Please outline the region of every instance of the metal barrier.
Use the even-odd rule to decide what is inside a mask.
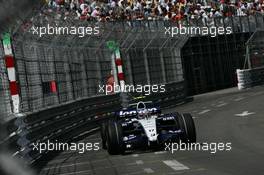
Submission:
[[[113,95],[101,96],[79,100],[66,104],[45,109],[37,112],[20,114],[16,116],[16,120],[9,121],[9,134],[7,134],[5,139],[0,144],[0,146],[9,148],[15,153],[12,155],[24,159],[26,163],[30,164],[33,163],[48,152],[48,151],[41,153],[37,150],[34,150],[34,144],[41,143],[45,143],[49,140],[50,142],[55,141],[61,143],[66,143],[70,141],[75,137],[85,132],[98,127],[101,122],[114,116],[115,112],[121,109],[121,104],[119,94],[115,94]],[[186,95],[183,81],[175,83],[166,84],[166,93],[155,94],[148,96],[145,100],[151,100],[156,103],[159,103],[162,108],[176,105],[182,102],[186,99]]]
[[[119,108],[119,99],[117,95],[112,96],[105,96],[93,98],[85,99],[57,107],[55,107],[37,112],[25,114],[17,116],[16,120],[12,121],[14,126],[18,126],[18,129],[9,134],[8,139],[5,139],[1,145],[9,148],[14,152],[13,156],[24,158],[27,163],[32,163],[39,158],[40,154],[37,150],[33,151],[33,143],[43,143],[48,140],[53,141],[57,139],[62,142],[66,142],[70,139],[85,131],[95,127],[95,123],[101,118],[99,116],[104,117],[112,115],[111,111]]]
[[[22,151],[17,152],[18,156],[21,156],[31,163],[36,160],[40,156],[40,152],[36,150],[34,152],[32,143],[46,143],[48,139],[51,142],[56,140],[61,143],[65,143],[69,141],[74,137],[88,130],[92,129],[96,126],[96,122],[100,121],[104,117],[109,117],[114,114],[112,112],[120,108],[119,96],[115,95],[113,96],[105,96],[86,99],[57,107],[26,115],[17,119],[16,123],[20,126],[21,132],[24,133],[17,141],[18,145],[22,147]]]
[[[254,86],[263,85],[264,83],[264,68],[263,66],[261,67],[251,69],[237,70],[238,84],[238,89],[240,90],[250,88]]]
[[[239,90],[246,89],[246,88],[250,88],[251,86],[252,81],[251,80],[250,70],[249,69],[247,70],[243,70],[237,69],[237,77],[238,83],[237,85]]]

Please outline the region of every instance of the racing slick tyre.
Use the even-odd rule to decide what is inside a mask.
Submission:
[[[107,149],[106,143],[107,141],[106,129],[107,123],[105,122],[103,123],[102,124],[100,130],[102,142],[102,147],[103,149]]]
[[[192,117],[191,114],[187,113],[183,114],[178,114],[177,120],[180,128],[184,132],[180,139],[182,139],[180,140],[186,143],[195,143],[196,141],[196,131],[194,122]]]
[[[114,121],[109,121],[109,122],[106,128],[107,134],[107,150],[109,154],[114,155],[120,154],[124,153],[124,150],[122,142],[122,130],[121,126],[118,122]]]

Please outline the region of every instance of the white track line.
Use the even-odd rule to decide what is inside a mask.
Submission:
[[[164,154],[168,152],[166,151],[156,151],[158,152],[154,152],[154,154]]]
[[[261,92],[257,92],[250,95],[251,96],[258,96],[263,94],[262,90]]]
[[[227,105],[229,103],[223,103],[216,105],[216,107],[221,107]]]
[[[96,127],[96,128],[90,130],[82,133],[77,136],[78,137],[88,134],[92,133],[93,132],[101,130],[100,129],[100,127]],[[88,138],[89,138],[89,137],[88,136]],[[91,138],[92,138],[92,137],[91,136]]]
[[[190,169],[188,167],[182,164],[176,160],[166,160],[162,162],[171,168],[176,171],[183,170],[185,170]]]
[[[57,169],[58,168],[62,168],[75,166],[80,165],[86,165],[87,163],[87,165],[91,163],[90,161],[83,161],[85,162],[80,162],[72,164],[69,164],[61,165],[58,167],[55,168]],[[46,171],[50,169],[52,169],[55,167],[48,167],[44,168],[41,170]]]
[[[81,174],[85,173],[89,173],[89,174],[93,171],[89,170],[83,170],[85,171],[80,171],[68,173],[61,173],[58,175],[73,175],[80,174],[83,173]]]
[[[91,164],[91,161],[84,161],[80,162],[72,163],[67,162],[64,164],[62,164],[60,163],[62,162],[60,162],[53,164],[52,163],[52,166],[49,166],[42,169],[42,171],[48,171],[49,169],[60,168],[70,167],[74,166],[87,165]],[[100,159],[98,160],[93,160],[92,163],[96,163],[106,161],[109,159]],[[133,165],[138,164],[137,162],[135,163],[136,162],[129,164],[125,164],[128,165]],[[56,164],[61,164],[61,165],[58,167],[54,167],[53,165],[57,165]]]
[[[205,168],[199,168],[197,169],[193,169],[188,171],[188,173],[195,173],[203,171],[207,171],[206,170]],[[169,175],[182,174],[183,174],[187,173],[183,171],[184,172],[171,172],[166,175]]]
[[[136,163],[137,165],[141,165],[144,164],[142,160],[137,160]]]
[[[132,157],[138,157],[140,155],[136,154],[132,154]]]
[[[155,173],[153,172],[155,171],[150,168],[144,168],[144,172],[148,174]]]
[[[41,170],[43,171],[41,172],[45,171],[43,172],[50,170],[56,170],[62,168],[66,168],[76,166],[87,165],[91,164],[91,161],[84,161],[86,162],[82,162],[71,164],[61,165],[58,167],[54,166],[56,167],[52,166],[54,167],[47,167]],[[130,163],[125,164],[125,166],[143,165],[144,164],[143,160],[137,160],[136,162]],[[97,168],[96,170],[108,168],[119,167],[117,166],[113,166],[111,167],[105,167]],[[96,162],[100,162],[98,161],[93,161],[92,163]],[[105,159],[101,161],[107,160],[108,159]],[[91,171],[93,170],[88,170]]]
[[[205,109],[207,110],[204,110],[198,113],[200,115],[204,114],[211,111],[210,109]]]
[[[239,98],[235,98],[234,101],[237,101],[235,102],[240,101],[246,98],[244,97],[237,97]]]

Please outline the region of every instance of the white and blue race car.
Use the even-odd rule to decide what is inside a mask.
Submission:
[[[191,114],[184,114],[174,113],[162,114],[160,109],[152,104],[152,102],[141,102],[130,104],[128,108],[124,110],[118,111],[115,118],[108,121],[102,124],[101,129],[101,133],[103,148],[108,150],[108,153],[113,155],[118,154],[122,154],[129,150],[133,150],[141,148],[161,147],[165,145],[165,143],[172,142],[179,142],[192,143],[196,142],[196,134],[195,125]]]

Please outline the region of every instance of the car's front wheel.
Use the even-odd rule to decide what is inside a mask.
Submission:
[[[105,122],[103,122],[100,129],[101,129],[100,133],[101,133],[102,144],[102,148],[105,149],[107,149],[106,143],[107,141],[107,135],[106,131],[107,123]]]
[[[112,155],[116,155],[124,152],[122,137],[122,128],[120,124],[118,122],[114,121],[109,121],[109,122],[106,128],[107,134],[107,147],[108,153]]]
[[[187,143],[195,143],[196,141],[196,131],[194,121],[191,114],[187,113],[183,114],[178,114],[176,119],[178,123],[180,128],[183,132],[180,139],[184,142]]]

